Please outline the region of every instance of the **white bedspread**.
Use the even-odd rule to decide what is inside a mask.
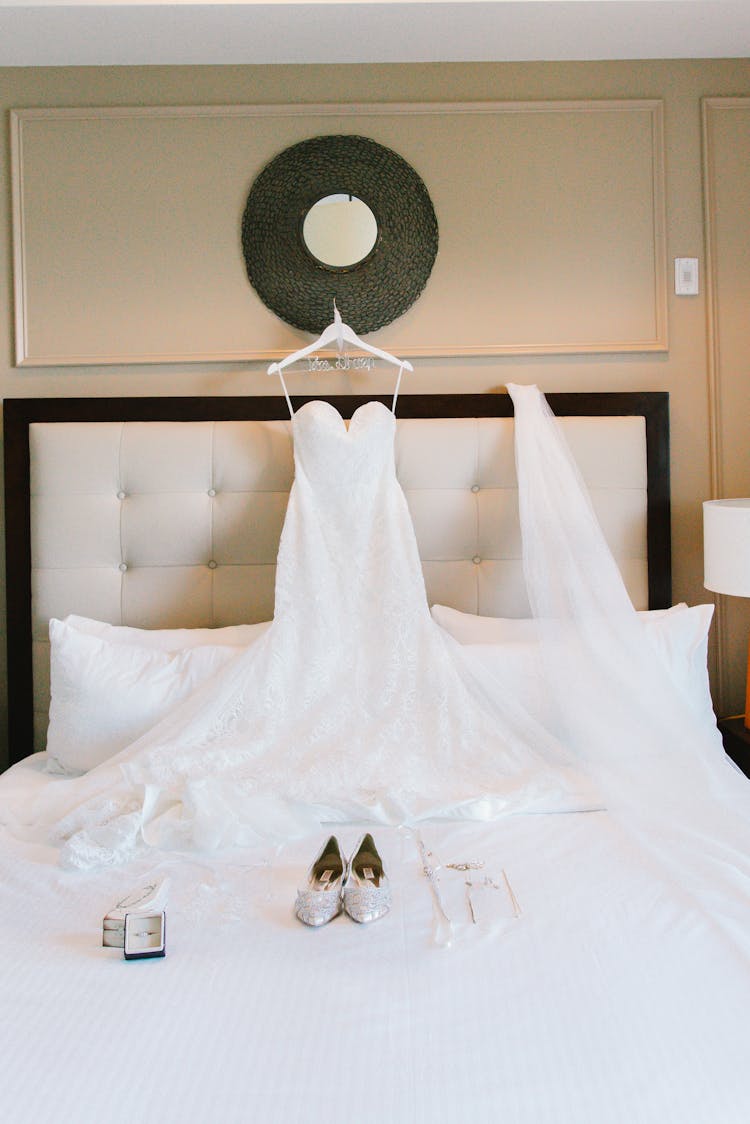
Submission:
[[[439,948],[433,940],[433,904],[412,833],[386,828],[374,832],[394,888],[392,912],[371,926],[358,926],[343,915],[319,931],[305,928],[292,917],[293,895],[312,858],[316,842],[295,843],[280,850],[237,851],[220,859],[166,855],[93,874],[61,870],[52,850],[0,839],[0,1091],[2,1119],[19,1124],[195,1122],[470,1124],[746,1124],[750,1117],[750,1074],[746,1044],[750,1018],[750,967],[722,935],[652,871],[633,864],[606,812],[514,817],[496,824],[427,825],[421,834],[442,863],[483,859],[486,867],[472,875],[480,925],[470,924],[462,873],[441,871],[443,900],[456,925],[452,948]],[[166,959],[126,963],[118,950],[101,948],[101,917],[122,893],[156,871],[171,875]],[[31,762],[19,765],[0,781],[0,800],[9,786],[51,783]],[[523,912],[515,921],[503,891],[479,887],[486,873],[496,879],[505,868]],[[345,851],[359,836],[355,825],[339,832]]]

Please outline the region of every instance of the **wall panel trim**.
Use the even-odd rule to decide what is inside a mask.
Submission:
[[[310,132],[316,132],[315,118],[325,121],[334,118],[350,120],[352,132],[358,129],[357,123],[392,118],[483,117],[552,114],[647,114],[650,131],[650,195],[641,203],[650,209],[651,245],[641,244],[645,262],[651,260],[637,297],[639,315],[650,331],[613,338],[588,338],[585,332],[564,340],[534,339],[530,332],[514,340],[493,338],[479,339],[460,338],[460,306],[456,316],[456,340],[435,345],[414,317],[405,329],[396,321],[396,334],[408,332],[407,338],[394,340],[399,352],[407,357],[554,354],[649,353],[667,351],[667,276],[664,168],[663,105],[659,99],[584,100],[498,102],[220,106],[176,106],[22,109],[11,110],[14,265],[16,301],[16,366],[43,366],[215,362],[235,362],[278,359],[294,344],[283,337],[283,347],[271,341],[239,348],[187,346],[183,349],[144,347],[89,349],[85,345],[67,349],[43,348],[34,344],[34,328],[43,318],[43,309],[34,309],[33,282],[44,270],[38,261],[44,232],[30,229],[25,199],[29,184],[25,176],[25,133],[41,123],[174,120],[179,122],[242,119],[311,120]],[[256,295],[248,290],[248,310]],[[429,286],[420,301],[431,300]],[[461,169],[460,156],[456,156],[456,168]],[[456,293],[460,294],[461,284],[455,281]],[[244,278],[238,275],[237,284],[244,285]],[[471,175],[471,168],[462,168],[465,175]],[[184,317],[190,323],[189,308]]]
[[[706,279],[707,351],[707,381],[710,469],[710,498],[715,499],[724,497],[724,455],[722,425],[721,373],[722,369],[719,315],[719,283],[718,279],[716,175],[713,124],[720,113],[750,110],[750,97],[704,97],[701,104],[702,144],[702,168]],[[728,688],[726,670],[729,657],[728,644],[727,598],[714,594],[717,656],[715,670],[718,713],[724,713]]]

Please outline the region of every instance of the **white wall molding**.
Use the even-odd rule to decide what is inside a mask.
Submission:
[[[407,356],[453,356],[648,353],[667,349],[667,300],[662,103],[656,99],[589,101],[31,109],[11,112],[17,365],[38,367],[99,364],[234,362],[275,359],[297,346],[300,337],[264,308],[246,279],[239,246],[239,221],[249,185],[271,156],[290,143],[321,132],[361,132],[398,151],[423,177],[438,212],[440,247],[434,272],[418,303],[388,329],[389,348]]]

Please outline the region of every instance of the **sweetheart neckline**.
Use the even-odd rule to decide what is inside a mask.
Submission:
[[[350,433],[352,424],[361,412],[372,406],[379,406],[395,421],[395,415],[383,402],[377,399],[373,399],[363,403],[355,409],[350,418],[348,428],[346,424],[346,420],[338,409],[331,403],[324,399],[313,399],[306,402],[294,412],[291,419],[293,424],[298,416],[309,407],[320,405],[326,406],[330,412],[340,421],[344,434]]]

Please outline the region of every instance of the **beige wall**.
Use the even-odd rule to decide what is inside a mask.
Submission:
[[[0,69],[0,98],[6,117],[10,107],[291,102],[440,101],[612,98],[663,98],[665,114],[667,255],[704,258],[704,229],[702,203],[700,99],[705,96],[750,95],[750,60],[721,61],[324,67]],[[669,351],[665,354],[562,356],[419,360],[406,391],[480,391],[500,387],[507,381],[536,381],[546,390],[625,389],[662,389],[671,393],[672,429],[674,597],[694,602],[709,599],[702,586],[701,500],[710,496],[710,477],[706,309],[705,298],[676,298],[669,293]],[[18,369],[13,367],[11,228],[8,142],[0,149],[0,174],[4,203],[0,232],[0,396],[228,394],[270,392],[263,363],[123,367]],[[726,695],[720,705],[724,714],[740,709],[741,655],[730,645]],[[315,392],[347,391],[351,385],[344,374],[315,376]],[[739,431],[723,444],[725,463],[744,463],[745,449]],[[387,389],[389,376],[375,373],[367,384],[374,392]],[[444,158],[454,164],[461,154],[450,150]],[[467,178],[477,172],[467,166]]]
[[[704,165],[708,317],[710,410],[712,422],[712,473],[717,497],[750,496],[750,459],[746,447],[747,425],[750,414],[750,183],[750,98],[705,99],[704,106]],[[735,712],[742,712],[744,665],[750,631],[750,600],[720,596],[717,607],[718,657],[715,678],[715,696]]]

